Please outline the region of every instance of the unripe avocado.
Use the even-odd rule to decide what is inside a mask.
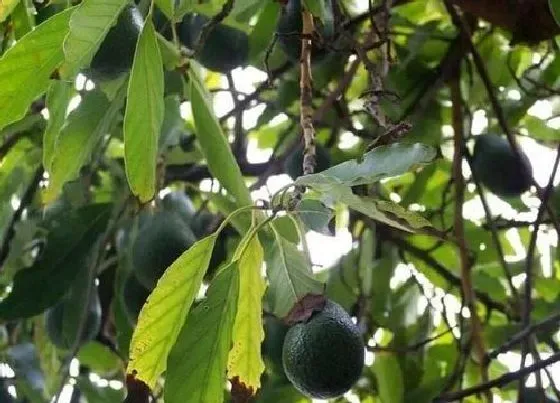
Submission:
[[[66,323],[70,312],[80,309],[66,299],[64,299],[46,311],[45,318],[45,322],[47,334],[54,345],[63,349],[68,349],[72,347],[78,332],[78,329]],[[84,324],[80,342],[84,343],[95,338],[99,331],[101,324],[101,306],[97,290],[94,290],[88,306],[86,319]]]
[[[129,321],[131,325],[135,325],[139,314],[150,293],[150,291],[143,286],[136,278],[137,277],[130,275],[125,281],[122,297],[123,299],[123,305]]]
[[[303,149],[304,148],[300,147],[287,157],[285,161],[284,166],[285,171],[291,178],[295,180],[299,176],[303,175]],[[316,145],[316,160],[315,173],[320,172],[330,167],[331,161],[329,151],[324,147],[320,145]]]
[[[289,0],[284,8],[277,25],[278,40],[282,49],[288,58],[294,61],[299,60],[301,55],[301,39],[300,34],[302,33],[303,25],[301,0]],[[327,19],[322,22],[316,21],[315,26],[325,44],[333,41],[334,29],[332,2],[331,0],[322,0],[326,11]],[[311,56],[313,61],[317,61],[325,57],[328,53],[326,47],[317,41],[313,41]]]
[[[477,137],[474,148],[472,164],[473,172],[476,178],[493,193],[499,196],[509,197],[518,196],[529,189],[532,181],[532,167],[530,161],[524,153],[521,154],[521,160],[518,159],[511,148],[509,143],[505,137],[492,134],[482,135]]]
[[[541,389],[534,387],[529,387],[524,389],[523,400],[526,403],[557,403],[557,400],[551,398],[547,395]],[[542,398],[544,393],[544,399]]]
[[[87,73],[93,80],[110,80],[116,78],[121,74],[129,70],[132,66],[137,42],[144,23],[142,15],[135,5],[129,4],[122,11],[117,20],[116,24],[110,29],[91,62]]]
[[[196,238],[188,226],[177,213],[164,210],[154,213],[140,229],[137,237],[134,241],[132,252],[133,271],[141,284],[145,287],[150,290],[154,288],[158,280],[172,263],[195,242]]]
[[[191,228],[193,228],[192,224],[193,218],[196,214],[196,210],[192,201],[183,191],[173,191],[164,196],[162,202],[163,208],[168,211],[177,213],[186,223],[191,225]]]
[[[323,310],[315,313],[305,322],[296,324],[289,329],[284,340],[283,351],[283,361],[284,369],[288,379],[300,392],[312,398],[327,399],[342,395],[349,390],[361,375],[364,363],[364,344],[359,331],[349,315],[340,305],[328,300]]]
[[[218,24],[211,30],[199,52],[195,55],[196,59],[205,67],[214,71],[225,73],[237,67],[245,65],[248,61],[249,53],[249,41],[248,36],[245,32],[224,24]],[[195,50],[200,35],[204,26],[210,19],[202,14],[186,14],[183,19],[178,30],[180,41],[188,48]]]

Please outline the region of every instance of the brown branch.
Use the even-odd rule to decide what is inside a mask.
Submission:
[[[558,352],[545,359],[528,367],[526,367],[517,371],[507,373],[488,382],[484,383],[462,390],[442,395],[435,399],[434,402],[453,402],[458,401],[466,397],[490,390],[493,388],[500,388],[523,377],[540,370],[550,365],[560,361],[560,352]]]
[[[486,355],[486,350],[482,334],[482,326],[476,308],[476,297],[473,290],[471,273],[472,265],[472,260],[469,256],[468,247],[465,237],[463,211],[465,182],[462,170],[464,137],[463,116],[462,110],[463,106],[460,84],[459,64],[457,64],[456,77],[450,81],[450,86],[452,105],[452,119],[454,134],[453,176],[455,188],[454,233],[458,244],[461,270],[461,281],[464,301],[470,312],[471,320],[471,337],[477,358],[481,367],[481,375],[484,382],[489,380],[488,369],[484,364],[484,358]],[[487,395],[487,401],[492,402],[491,395]]]

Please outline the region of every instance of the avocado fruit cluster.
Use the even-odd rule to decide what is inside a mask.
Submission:
[[[64,298],[55,305],[47,310],[45,314],[45,321],[46,331],[49,338],[54,345],[62,349],[71,349],[78,335],[78,324],[76,320],[81,312],[76,312],[82,307],[78,307],[70,298]],[[85,322],[79,340],[80,344],[94,339],[100,330],[101,322],[101,303],[96,289],[95,288],[88,304]]]
[[[202,65],[210,70],[224,73],[247,63],[249,56],[249,39],[247,34],[240,30],[222,23],[213,27],[204,41],[200,50],[195,57]],[[194,50],[205,25],[211,20],[204,15],[198,14],[186,14],[179,27],[178,32],[181,42],[188,48]]]
[[[144,23],[144,19],[138,8],[132,4],[127,4],[121,12],[116,23],[108,32],[91,62],[87,73],[93,80],[109,80],[117,78],[119,75],[129,70],[132,66],[137,42]]]
[[[499,196],[508,197],[513,197],[518,196],[530,188],[532,181],[532,167],[530,161],[524,153],[521,153],[521,158],[517,158],[509,143],[505,137],[492,134],[483,135],[477,136],[473,152],[472,165],[473,172],[476,178],[488,189],[493,193]]]
[[[303,27],[302,10],[302,5],[301,0],[288,0],[278,21],[277,28],[278,40],[281,48],[290,60],[295,61],[300,60],[301,50],[301,35]],[[332,0],[320,0],[324,2],[327,17],[324,22],[315,21],[316,30],[320,36],[321,41],[312,41],[312,47],[311,54],[312,60],[317,61],[323,59],[328,53],[326,43],[332,42],[334,38],[334,30]]]
[[[284,170],[294,180],[303,174],[303,154],[304,150],[303,147],[299,147],[287,157],[284,163]],[[315,173],[323,171],[329,168],[331,164],[331,158],[328,149],[318,144],[316,146],[316,160]]]
[[[360,377],[364,364],[364,344],[359,330],[348,313],[340,305],[328,299],[322,311],[314,313],[307,321],[295,324],[287,332],[284,341],[282,355],[284,369],[287,377],[297,390],[310,398],[327,399],[337,397],[347,392]]]

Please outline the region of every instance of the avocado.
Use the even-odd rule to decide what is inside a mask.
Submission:
[[[277,28],[278,40],[281,48],[289,59],[296,61],[300,60],[301,50],[301,39],[300,34],[302,33],[303,25],[301,0],[288,0],[278,21]],[[316,40],[312,42],[312,46],[311,57],[313,61],[318,61],[324,58],[328,53],[325,43],[332,43],[334,36],[334,26],[332,0],[321,0],[324,4],[326,19],[322,22],[315,18],[315,30],[320,34],[323,44]]]
[[[172,191],[164,196],[162,203],[164,210],[177,213],[183,220],[193,228],[192,222],[196,214],[196,210],[192,201],[183,191]]]
[[[249,39],[247,33],[222,23],[213,27],[200,50],[195,56],[202,65],[210,70],[225,73],[230,71],[235,68],[247,64],[249,56]],[[200,14],[186,14],[183,19],[178,30],[179,38],[186,47],[193,50],[197,45],[198,40],[205,24],[211,20],[207,17]]]
[[[163,210],[155,213],[146,220],[139,230],[132,248],[132,257],[133,271],[141,284],[145,287],[150,290],[154,288],[158,280],[172,263],[195,242],[196,238],[189,227],[177,213]]]
[[[527,387],[524,389],[523,400],[526,403],[557,403],[557,400],[553,399],[544,393],[544,391],[538,388],[534,387]],[[542,398],[544,394],[544,399]]]
[[[476,139],[473,153],[472,166],[473,172],[476,178],[487,188],[496,195],[506,197],[513,197],[518,196],[530,188],[532,181],[532,167],[530,161],[524,153],[521,154],[521,161],[517,158],[506,138],[493,134],[479,135]]]
[[[136,323],[138,316],[150,293],[150,291],[143,286],[132,274],[126,278],[124,285],[122,297],[123,299],[123,305],[129,321],[132,326]]]
[[[360,377],[364,364],[364,344],[358,329],[344,308],[328,299],[322,311],[314,313],[307,321],[295,324],[287,332],[284,342],[282,355],[284,370],[289,381],[303,394],[312,398],[327,399],[342,395],[349,390]]]
[[[289,155],[284,162],[284,170],[294,180],[303,174],[303,147],[300,147]],[[316,146],[316,161],[315,172],[318,173],[330,167],[331,163],[330,155],[328,149],[318,144]]]
[[[47,310],[45,314],[45,322],[47,334],[54,345],[62,349],[70,349],[73,345],[78,331],[77,327],[78,323],[69,323],[69,318],[78,312],[72,312],[77,309],[76,305],[66,298],[64,298],[55,305]],[[95,338],[100,329],[101,323],[101,306],[97,290],[94,290],[88,305],[87,316],[84,325],[82,334],[79,342],[84,343]]]
[[[132,66],[138,39],[144,23],[143,16],[135,5],[128,4],[122,11],[117,20],[116,24],[110,29],[90,63],[90,69],[85,73],[95,80],[109,80],[117,78],[121,74],[128,71]]]

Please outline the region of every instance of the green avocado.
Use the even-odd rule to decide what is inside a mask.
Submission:
[[[110,29],[90,63],[90,69],[85,73],[95,80],[109,80],[117,78],[120,74],[129,70],[132,66],[137,42],[144,23],[144,18],[136,6],[129,4],[122,11],[117,20],[116,24]]]
[[[328,300],[323,310],[314,314],[305,322],[296,324],[289,329],[285,337],[282,356],[285,373],[290,382],[302,393],[310,398],[326,399],[339,396],[347,392],[360,377],[364,364],[364,344],[359,331],[349,315],[340,305]]]
[[[284,163],[284,169],[287,174],[294,180],[303,174],[303,148],[299,147],[298,149],[289,155],[286,159]],[[316,147],[316,160],[315,173],[320,172],[330,167],[331,161],[330,155],[328,149],[322,146],[317,144]]]
[[[174,212],[181,216],[182,219],[193,228],[192,223],[194,216],[195,218],[196,210],[192,201],[183,191],[172,191],[164,196],[162,201],[163,209],[172,212]]]
[[[78,323],[71,323],[72,317],[80,313],[76,312],[76,306],[65,298],[47,310],[45,314],[45,322],[47,334],[54,345],[62,349],[69,349],[72,347],[78,331],[77,327]],[[88,305],[87,315],[80,340],[81,344],[91,340],[98,334],[101,324],[101,306],[98,294],[95,289]]]
[[[136,278],[137,277],[131,275],[127,277],[124,284],[122,297],[123,299],[123,305],[129,321],[131,325],[135,325],[139,314],[150,293],[150,291],[143,286]]]
[[[145,287],[150,290],[154,288],[158,280],[172,263],[195,242],[196,238],[189,227],[178,213],[163,210],[155,213],[149,217],[139,230],[132,248],[132,257],[133,271],[141,284]]]
[[[194,55],[202,65],[210,70],[225,73],[230,71],[235,68],[247,64],[249,56],[249,40],[248,36],[245,32],[224,24],[218,24],[211,30],[198,54]],[[186,47],[194,50],[204,26],[210,19],[202,14],[186,14],[183,19],[178,30],[179,38]]]
[[[544,393],[541,389],[534,387],[529,387],[524,390],[523,399],[525,403],[557,403],[557,400],[553,399]],[[544,394],[544,399],[542,398]]]
[[[530,188],[532,180],[532,167],[530,162],[526,155],[522,152],[521,160],[517,159],[506,138],[505,137],[492,134],[478,136],[475,143],[472,162],[472,167],[475,177],[487,188],[496,195],[506,197],[511,197],[518,196]]]
[[[301,53],[301,38],[299,34],[301,34],[303,27],[301,0],[288,0],[278,21],[277,28],[278,39],[280,46],[288,58],[294,61],[299,61]],[[325,21],[321,22],[316,19],[315,24],[316,30],[320,35],[324,43],[332,43],[334,36],[334,26],[332,0],[322,0],[326,11],[326,16]],[[328,53],[327,47],[317,41],[313,41],[311,56],[313,61],[318,61],[324,58]]]

